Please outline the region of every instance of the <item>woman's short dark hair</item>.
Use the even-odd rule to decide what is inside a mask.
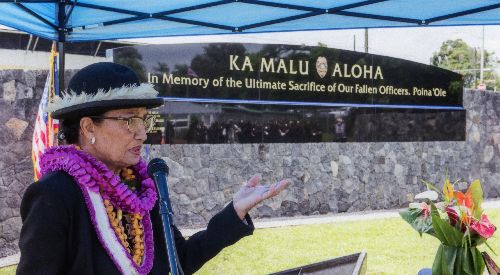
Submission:
[[[66,144],[76,144],[79,142],[80,126],[80,120],[84,117],[90,116],[88,115],[83,115],[77,117],[67,118],[62,120],[59,127],[58,139],[60,143],[64,142]],[[99,119],[91,118],[95,123],[99,123],[103,120]],[[92,116],[101,116],[104,112],[96,114],[92,114]]]

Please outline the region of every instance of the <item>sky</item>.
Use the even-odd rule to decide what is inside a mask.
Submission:
[[[368,29],[368,37],[369,53],[400,58],[425,64],[429,64],[433,53],[438,51],[443,41],[461,38],[469,45],[480,49],[482,42],[482,26],[462,26],[460,27],[423,27],[376,29]],[[141,43],[157,44],[192,43],[223,42],[234,42],[276,44],[302,44],[315,47],[320,42],[332,48],[354,50],[354,43],[357,51],[364,51],[365,29],[355,29],[353,30],[341,30],[319,31],[252,34],[243,34],[171,37],[160,38],[130,39],[123,40]],[[500,26],[484,26],[484,50],[495,53],[496,59],[500,62]],[[497,62],[494,69],[500,74],[500,63]],[[0,28],[9,28],[0,25]]]
[[[400,58],[427,64],[430,64],[430,59],[433,53],[439,50],[442,43],[447,40],[462,38],[469,46],[481,48],[482,40],[482,26],[467,26],[465,27],[444,27],[369,29],[368,36],[369,53]],[[356,51],[364,51],[365,29],[341,30],[257,34],[242,34],[184,37],[133,39],[126,40],[142,43],[161,44],[184,43],[229,42],[263,43],[274,44],[301,44],[315,46],[320,42],[332,48],[354,50],[354,40],[356,47]],[[490,52],[495,52],[495,55],[500,62],[500,26],[484,26],[484,49]],[[500,63],[497,63],[496,70],[500,72]]]

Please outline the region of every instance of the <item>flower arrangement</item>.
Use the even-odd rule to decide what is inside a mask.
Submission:
[[[480,181],[476,180],[469,185],[465,193],[454,189],[458,182],[453,183],[446,177],[442,191],[428,182],[424,182],[430,190],[419,194],[414,198],[422,202],[411,203],[408,209],[400,212],[401,217],[406,221],[421,235],[425,233],[437,238],[441,243],[438,249],[432,268],[432,273],[441,275],[468,274],[475,275],[484,273],[485,262],[481,253],[477,248],[478,245],[484,244],[494,253],[486,241],[493,236],[496,228],[484,213],[482,208],[483,194]],[[440,196],[444,199],[437,203]]]

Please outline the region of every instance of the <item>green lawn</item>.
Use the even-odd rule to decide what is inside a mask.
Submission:
[[[354,253],[365,250],[368,256],[368,274],[416,274],[422,267],[431,267],[435,252],[439,244],[438,240],[428,236],[421,237],[406,222],[398,218],[379,220],[302,226],[256,230],[253,236],[244,239],[230,248],[226,249],[202,268],[197,274],[264,274],[329,259],[338,256]],[[485,210],[489,216],[492,223],[500,227],[500,209]],[[500,232],[497,232],[489,242],[490,246],[500,255]],[[490,254],[498,264],[500,262],[500,257]],[[482,252],[486,247],[481,247]]]
[[[0,269],[0,275],[6,275],[15,274],[15,266],[11,266],[4,268]]]
[[[435,239],[426,235],[422,238],[407,224],[402,219],[396,218],[379,220],[337,223],[256,230],[253,236],[247,237],[235,245],[222,251],[218,256],[206,264],[197,274],[263,274],[303,265],[365,250],[368,255],[368,274],[415,274],[423,267],[430,267],[439,242]],[[500,264],[500,231],[488,243],[498,252],[499,257],[491,254],[496,262]],[[500,209],[485,210],[493,223],[500,227]],[[0,275],[15,273],[13,268],[0,269]],[[485,246],[480,249],[485,250]]]

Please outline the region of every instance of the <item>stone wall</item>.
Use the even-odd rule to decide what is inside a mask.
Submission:
[[[254,174],[261,173],[264,183],[271,183],[283,178],[292,178],[293,184],[279,196],[258,207],[251,213],[253,217],[271,217],[333,213],[396,208],[405,206],[413,200],[414,195],[424,190],[423,179],[440,185],[447,170],[451,178],[469,180],[481,178],[486,198],[500,198],[500,93],[467,91],[464,95],[464,106],[466,110],[466,141],[426,142],[335,143],[269,144],[172,145],[152,146],[150,157],[164,157],[170,167],[170,189],[177,222],[184,227],[202,227],[232,196],[246,180]],[[445,133],[450,129],[441,129]]]
[[[21,226],[21,221],[19,211],[21,199],[27,186],[33,181],[33,169],[31,157],[31,148],[34,125],[39,103],[42,95],[47,75],[47,71],[38,70],[34,71],[14,70],[0,70],[0,257],[12,254],[18,251],[17,243]],[[74,72],[68,71],[68,76]]]
[[[283,178],[291,178],[293,183],[283,194],[259,206],[251,213],[253,217],[268,217],[321,214],[402,207],[412,200],[414,195],[424,189],[421,179],[437,182],[441,180],[447,168],[452,178],[474,179],[481,178],[486,198],[500,198],[500,94],[488,92],[469,91],[464,94],[464,105],[467,110],[467,142],[345,143],[193,145],[152,145],[149,157],[165,157],[170,167],[169,183],[177,222],[181,227],[195,227],[204,226],[212,215],[222,208],[245,181],[254,174],[260,173],[266,184]],[[20,201],[26,187],[32,182],[31,139],[35,117],[46,76],[46,71],[0,71],[0,185],[0,258],[18,251],[17,242],[21,226],[19,214]]]
[[[21,226],[19,211],[20,202],[25,189],[29,183],[33,181],[33,171],[31,157],[31,141],[36,113],[46,78],[47,72],[35,71],[9,70],[11,71],[0,71],[0,187],[0,257],[17,252],[17,241]]]

